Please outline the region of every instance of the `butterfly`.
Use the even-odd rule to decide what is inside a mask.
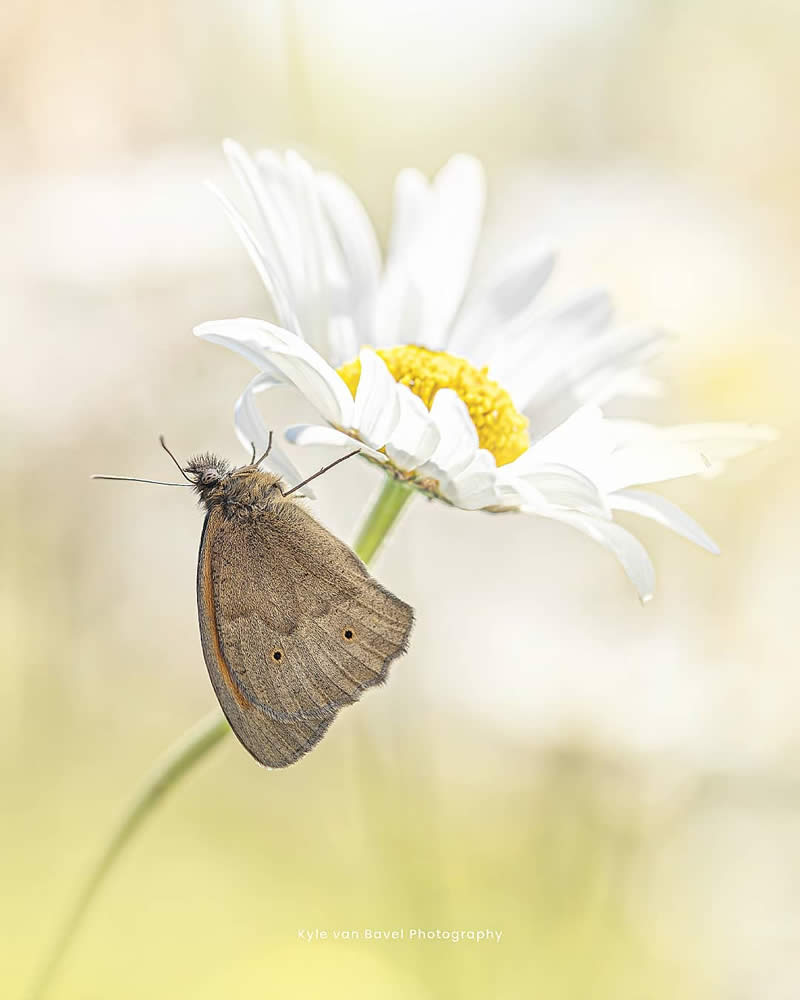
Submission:
[[[385,681],[392,662],[406,651],[414,621],[413,609],[379,584],[352,550],[313,518],[295,492],[311,480],[357,452],[346,455],[290,490],[277,474],[260,469],[269,452],[237,469],[210,453],[192,458],[183,468],[161,438],[161,443],[197,494],[206,511],[197,566],[197,600],[202,649],[211,682],[224,714],[238,739],[258,762],[272,768],[289,766],[310,751],[323,737],[341,708],[356,702],[364,691]]]

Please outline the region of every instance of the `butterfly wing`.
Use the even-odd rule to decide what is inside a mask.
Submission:
[[[413,621],[413,610],[377,583],[354,553],[294,502],[275,514],[263,513],[251,520],[226,519],[219,508],[212,510],[206,518],[198,568],[198,603],[204,654],[212,683],[228,720],[242,743],[258,761],[270,767],[287,766],[303,756],[321,739],[340,708],[356,701],[364,690],[385,680],[391,662],[405,651]]]

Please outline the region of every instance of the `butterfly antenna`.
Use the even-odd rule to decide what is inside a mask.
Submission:
[[[191,479],[187,475],[180,464],[166,444],[164,436],[160,434],[159,440],[162,447],[172,460],[184,478],[192,485],[194,485]]]
[[[273,440],[273,431],[270,429],[268,436],[268,443],[265,451],[258,460],[251,463],[256,466],[260,465],[262,461],[264,461],[271,452]],[[256,450],[255,448],[255,444],[251,442],[253,450],[253,459],[255,459]]]
[[[355,449],[355,450],[339,458],[321,469],[291,489],[282,494],[285,497],[290,495],[342,462],[360,453],[361,449]]]
[[[162,481],[158,481],[134,477],[95,474],[91,476],[92,479],[99,480],[126,481],[168,486],[186,488],[191,484],[183,483],[173,483]]]

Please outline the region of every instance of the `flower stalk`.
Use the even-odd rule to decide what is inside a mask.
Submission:
[[[221,741],[230,731],[229,725],[219,709],[214,709],[179,738],[156,763],[128,804],[117,825],[102,848],[69,908],[66,920],[37,971],[25,1000],[40,1000],[44,997],[100,889],[126,847],[147,818],[161,802]],[[388,477],[366,515],[358,534],[354,549],[366,564],[375,556],[413,492],[407,485]]]
[[[372,504],[363,521],[353,549],[365,563],[369,563],[374,559],[400,514],[414,493],[413,487],[391,476],[387,476],[373,505]]]

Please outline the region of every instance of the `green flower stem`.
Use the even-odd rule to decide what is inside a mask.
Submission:
[[[51,946],[46,960],[40,967],[28,995],[31,1000],[44,996],[63,958],[67,952],[97,892],[125,847],[150,813],[178,781],[210,752],[229,731],[227,722],[217,708],[188,730],[156,763],[138,791],[132,798],[91,869],[73,902],[63,927]]]
[[[397,479],[387,476],[376,500],[364,519],[354,546],[355,551],[366,564],[371,562],[403,509],[413,494],[413,488]]]
[[[46,954],[27,995],[27,1000],[40,1000],[46,993],[98,892],[126,846],[148,816],[165,797],[231,730],[219,709],[215,709],[183,734],[156,763],[138,791],[133,797],[90,870],[71,906],[63,927]],[[374,504],[367,514],[354,547],[359,556],[368,563],[373,557],[413,492],[408,486],[388,477]]]

